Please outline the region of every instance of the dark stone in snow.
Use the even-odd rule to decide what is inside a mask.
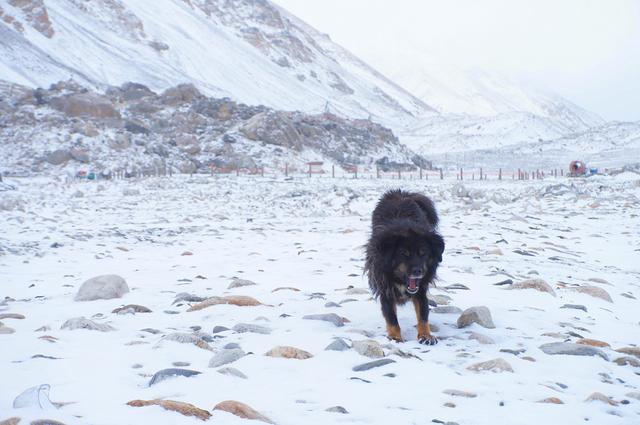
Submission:
[[[201,374],[201,372],[192,370],[176,368],[167,368],[159,371],[155,373],[149,383],[149,386],[152,386],[164,380],[178,376],[190,377],[192,376]]]

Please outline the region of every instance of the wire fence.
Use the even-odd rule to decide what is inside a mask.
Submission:
[[[326,165],[311,162],[303,165],[289,164],[284,164],[280,166],[264,167],[211,166],[207,169],[202,169],[190,173],[176,172],[175,168],[168,166],[132,170],[122,169],[107,174],[103,173],[98,174],[83,172],[77,174],[75,178],[95,180],[140,178],[145,177],[171,177],[175,175],[201,175],[238,177],[243,176],[248,176],[270,178],[300,178],[371,179],[408,180],[456,180],[460,181],[491,180],[515,180],[519,181],[540,180],[550,177],[563,177],[570,174],[559,168],[545,170],[537,169],[533,170],[517,169],[510,170],[501,168],[495,169],[476,168],[445,169],[401,168],[389,169],[388,167],[352,165]]]

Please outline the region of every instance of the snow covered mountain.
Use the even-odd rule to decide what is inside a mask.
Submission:
[[[181,83],[192,83],[205,94],[216,97],[229,97],[246,104],[313,113],[328,111],[355,118],[371,117],[380,122],[397,124],[410,121],[416,116],[435,112],[424,102],[419,100],[334,43],[330,39],[266,0],[167,0],[160,2],[152,0],[98,0],[89,2],[82,0],[1,0],[0,8],[0,79],[24,85],[46,87],[55,82],[71,78],[94,87],[117,86],[129,81],[139,82],[158,92]]]

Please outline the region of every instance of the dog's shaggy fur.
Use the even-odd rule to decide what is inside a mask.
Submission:
[[[397,341],[402,341],[401,331],[397,320],[396,307],[411,300],[415,306],[419,342],[431,345],[437,343],[437,338],[431,334],[428,321],[429,309],[427,298],[427,290],[430,283],[435,280],[437,267],[442,260],[444,241],[441,235],[437,232],[438,218],[433,202],[423,194],[394,190],[385,193],[379,201],[372,215],[372,232],[366,248],[366,258],[365,271],[368,275],[369,285],[375,297],[380,299],[382,313],[386,321],[388,336]]]

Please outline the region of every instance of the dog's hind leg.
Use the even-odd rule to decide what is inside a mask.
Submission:
[[[401,334],[401,330],[398,322],[395,303],[389,300],[385,297],[381,297],[381,307],[384,318],[385,318],[388,337],[398,342],[403,342]]]
[[[420,344],[433,345],[437,344],[438,340],[435,336],[431,334],[428,318],[429,314],[429,308],[426,296],[427,295],[417,294],[412,299],[416,314],[417,320],[418,340]]]

